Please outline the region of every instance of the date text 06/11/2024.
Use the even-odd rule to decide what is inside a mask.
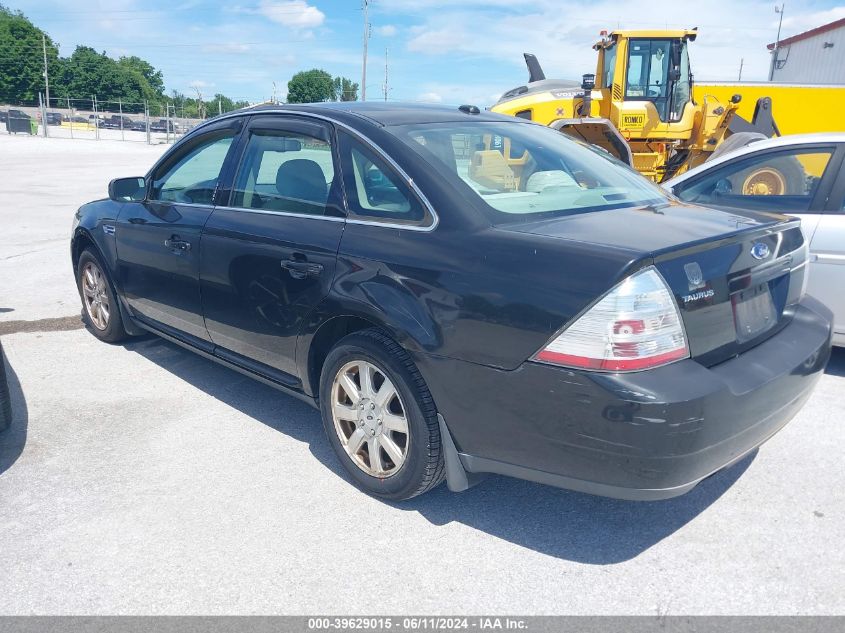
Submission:
[[[434,631],[457,630],[524,630],[528,627],[524,619],[504,617],[404,617],[400,618],[386,617],[360,617],[316,617],[308,619],[308,630],[313,631],[340,630],[389,630],[406,631],[427,630]]]

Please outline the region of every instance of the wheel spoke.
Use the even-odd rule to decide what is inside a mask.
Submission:
[[[107,303],[101,303],[99,307],[103,325],[103,328],[107,326],[110,315],[109,309]]]
[[[382,419],[383,425],[388,430],[406,434],[408,433],[407,421],[404,417],[389,413],[386,413]]]
[[[357,408],[336,402],[334,404],[334,412],[336,419],[357,422]]]
[[[404,461],[404,456],[401,450],[391,438],[386,435],[382,435],[380,438],[381,445],[393,462],[396,468],[400,467]]]
[[[87,283],[83,283],[83,291],[84,295],[90,299],[94,298],[96,294],[96,290],[92,288],[89,287]]]
[[[85,281],[91,289],[96,289],[96,282],[90,266],[85,268],[84,273]]]
[[[374,394],[374,390],[372,382],[372,368],[370,364],[365,362],[358,363],[359,380],[361,387],[361,396],[367,398],[367,397],[372,398]]]
[[[353,404],[357,404],[361,397],[358,389],[354,382],[348,374],[344,372],[339,379],[339,384],[352,402]]]
[[[368,450],[370,467],[374,474],[380,474],[383,470],[383,466],[380,451],[380,441],[376,438],[371,438],[368,442]]]
[[[365,432],[360,428],[356,428],[347,441],[346,447],[349,454],[354,456],[360,449],[365,438]]]
[[[95,326],[102,329],[101,317],[100,312],[99,306],[95,303],[92,307],[91,314],[92,320]]]
[[[386,377],[385,380],[378,391],[373,398],[378,407],[386,408],[387,406],[396,394],[396,391],[391,382]]]

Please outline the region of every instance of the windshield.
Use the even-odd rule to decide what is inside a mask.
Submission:
[[[667,202],[666,193],[620,162],[610,160],[570,139],[561,133],[539,125],[504,122],[457,123],[408,125],[398,128],[399,136],[428,161],[439,161],[483,201],[495,215],[494,222],[540,214],[561,215],[616,208],[658,204]]]

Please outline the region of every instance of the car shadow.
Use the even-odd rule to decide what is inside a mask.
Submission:
[[[825,370],[826,374],[837,376],[845,376],[845,348],[841,347],[834,347],[832,350],[830,359]]]
[[[529,549],[559,558],[587,564],[604,565],[622,562],[633,558],[674,533],[709,507],[743,474],[757,454],[755,450],[732,467],[718,472],[681,497],[659,502],[628,502],[568,491],[505,477],[491,476],[466,492],[451,494],[444,485],[429,493],[406,502],[387,504],[399,511],[418,513],[436,526],[457,522]],[[217,399],[271,428],[308,444],[312,453],[329,471],[348,482],[349,478],[337,460],[324,434],[319,412],[303,402],[162,339],[150,336],[127,343],[125,348],[138,354]]]
[[[10,425],[0,432],[0,476],[13,465],[21,454],[26,443],[28,423],[28,408],[18,377],[4,353],[0,352],[0,363],[5,363],[6,376],[12,408]]]

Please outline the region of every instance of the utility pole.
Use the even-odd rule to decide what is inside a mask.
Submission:
[[[744,62],[744,58],[741,58],[740,66],[739,68],[738,81],[741,81],[742,73]]]
[[[778,28],[775,45],[772,53],[772,57],[769,76],[769,81],[772,81],[778,57],[780,36],[785,4],[783,2],[780,7],[775,6],[775,12],[780,15]]]
[[[46,36],[42,32],[42,45],[43,55],[44,69],[45,87],[46,107],[49,108],[50,99],[48,70],[46,48]]]
[[[389,91],[388,84],[388,48],[385,48],[385,75],[383,89],[384,97],[384,101],[388,101],[388,89]]]
[[[362,4],[364,20],[363,49],[362,81],[361,88],[361,100],[366,102],[366,82],[368,41],[370,34],[370,26],[368,18],[368,8],[369,0],[362,0]]]

